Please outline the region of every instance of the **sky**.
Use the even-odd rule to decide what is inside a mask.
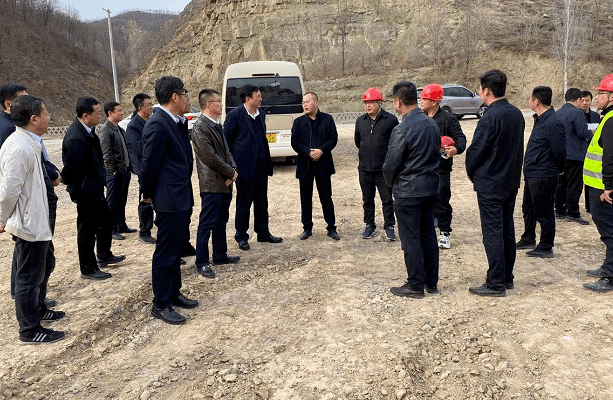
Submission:
[[[70,8],[77,11],[81,20],[86,21],[92,21],[107,18],[107,13],[101,9],[110,9],[112,16],[120,14],[125,11],[129,11],[138,10],[142,11],[159,10],[175,12],[181,12],[191,0],[132,0],[128,1],[124,0],[58,0],[58,7],[63,8]]]

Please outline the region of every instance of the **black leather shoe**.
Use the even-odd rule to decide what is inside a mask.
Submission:
[[[440,293],[437,287],[438,286],[430,286],[426,285],[425,289],[427,293],[432,294],[438,294]]]
[[[112,277],[113,276],[109,273],[98,270],[88,274],[81,274],[81,278],[83,279],[98,280],[104,280]]]
[[[503,285],[505,285],[505,289],[514,289],[514,283],[512,282],[507,282]]]
[[[176,325],[185,324],[186,321],[184,317],[178,313],[170,306],[163,309],[158,309],[154,306],[151,311],[151,315],[156,318],[160,319],[165,322],[169,324]]]
[[[517,250],[528,249],[534,249],[536,246],[536,241],[529,241],[522,239],[516,243],[516,248]]]
[[[137,229],[126,227],[118,231],[121,233],[133,233],[137,232]]]
[[[580,216],[576,217],[574,217],[567,215],[566,218],[567,220],[578,223],[582,225],[588,225],[591,223]]]
[[[587,283],[583,284],[583,287],[587,289],[592,291],[601,293],[606,292],[613,291],[613,279],[607,278],[602,278],[597,281],[592,283]]]
[[[535,249],[530,251],[526,252],[526,255],[530,257],[547,258],[553,258],[554,254],[552,250],[547,250],[537,247]]]
[[[48,298],[46,298],[45,297],[44,302],[45,307],[50,308],[52,308],[56,305],[56,301],[52,299]]]
[[[105,267],[111,264],[115,264],[125,260],[126,257],[123,255],[115,256],[115,255],[107,259],[98,259],[97,263],[99,267]]]
[[[273,235],[269,233],[268,235],[258,235],[257,240],[259,242],[278,243],[284,242],[282,241],[284,240],[280,237],[273,236]]]
[[[495,290],[488,288],[486,284],[481,285],[483,286],[473,287],[469,287],[469,292],[476,295],[490,297],[504,297],[506,294],[506,290]]]
[[[245,251],[250,249],[249,243],[246,241],[240,241],[239,240],[238,245],[241,250],[245,250]]]
[[[217,265],[230,264],[238,263],[240,260],[240,256],[231,256],[227,254],[224,255],[224,256],[218,259],[213,259],[213,263]]]
[[[197,300],[187,298],[182,294],[179,295],[179,296],[171,301],[171,304],[174,306],[189,309],[197,307],[199,303]]]
[[[312,230],[308,229],[306,230],[304,230],[302,234],[300,236],[300,240],[305,240],[312,236]]]
[[[118,232],[113,232],[112,235],[112,239],[115,240],[123,240],[126,238]]]
[[[196,249],[189,242],[181,257],[186,257],[195,256],[196,254]]]
[[[337,230],[329,230],[327,234],[327,236],[333,239],[334,240],[340,240],[340,236],[339,235],[336,231]]]
[[[600,268],[592,270],[586,270],[586,274],[589,276],[599,278],[603,277],[604,273],[604,269],[605,268],[601,267]]]
[[[203,264],[205,265],[196,266],[197,272],[201,275],[207,278],[213,278],[217,275],[215,273],[212,269],[209,264]]]
[[[156,243],[156,239],[151,236],[139,236],[139,238],[138,240],[145,243],[155,244]]]
[[[409,282],[406,282],[403,286],[399,287],[391,287],[390,290],[391,293],[397,296],[403,297],[407,297],[419,299],[424,298],[424,290],[415,290],[411,288]]]

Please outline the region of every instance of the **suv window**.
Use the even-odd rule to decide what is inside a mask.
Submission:
[[[269,114],[279,114],[300,113],[304,112],[301,105],[303,96],[299,77],[281,77],[267,76],[265,77],[239,78],[227,80],[226,93],[226,113],[237,107],[242,105],[239,94],[240,88],[247,84],[251,84],[257,86],[260,90],[263,99],[261,108]]]
[[[465,97],[472,97],[473,95],[473,93],[469,90],[465,88],[459,87],[454,90],[458,92],[457,93],[456,96]]]

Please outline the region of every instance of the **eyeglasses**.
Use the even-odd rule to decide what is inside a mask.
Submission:
[[[187,100],[189,97],[188,92],[186,91],[183,93],[177,93],[178,95],[186,98]]]
[[[221,101],[219,100],[210,100],[207,102],[212,103],[221,103]]]

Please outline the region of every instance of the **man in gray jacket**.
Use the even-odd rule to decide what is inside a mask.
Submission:
[[[199,104],[202,110],[202,114],[194,124],[192,134],[193,147],[196,157],[196,168],[198,173],[201,202],[201,210],[197,234],[196,257],[196,270],[203,276],[209,278],[215,278],[215,273],[210,266],[208,243],[212,232],[213,263],[217,265],[239,262],[240,257],[227,255],[226,227],[229,217],[229,209],[232,198],[232,185],[237,179],[236,165],[230,151],[220,123],[217,120],[222,112],[222,106],[218,92],[211,89],[204,89],[199,94]]]

